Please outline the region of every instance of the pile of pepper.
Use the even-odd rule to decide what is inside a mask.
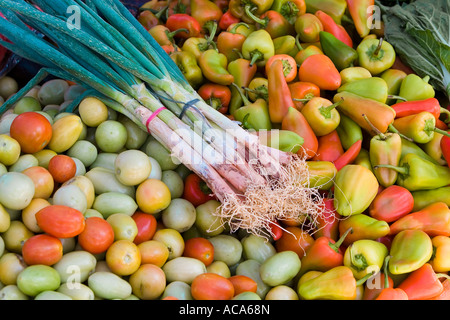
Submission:
[[[206,102],[256,134],[270,146],[298,154],[307,160],[311,175],[310,184],[323,192],[328,215],[314,222],[316,230],[298,251],[301,261],[297,290],[300,299],[450,299],[448,273],[450,269],[450,166],[449,110],[441,106],[439,95],[428,82],[428,77],[420,78],[398,60],[393,46],[383,39],[383,24],[376,28],[370,28],[372,0],[181,0],[163,1],[151,0],[141,7],[139,20],[177,64],[189,82]],[[280,221],[273,231],[275,244],[297,240],[292,231],[301,227],[306,218],[295,221]]]

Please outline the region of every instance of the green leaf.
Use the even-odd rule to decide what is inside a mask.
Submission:
[[[393,45],[403,62],[410,66],[420,77],[430,76],[430,82],[437,90],[441,90],[449,96],[450,80],[450,0],[436,0],[432,2],[424,0],[417,0],[410,4],[401,6],[397,5],[390,8],[382,7],[384,13],[383,18],[386,26],[385,33],[386,40]]]

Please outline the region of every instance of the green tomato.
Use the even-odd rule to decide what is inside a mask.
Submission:
[[[180,175],[175,171],[171,170],[167,170],[162,172],[162,176],[161,179],[168,187],[171,193],[172,200],[173,199],[182,197],[184,189],[184,182]]]
[[[125,126],[119,122],[114,120],[108,120],[101,123],[97,128],[95,134],[95,140],[97,145],[103,152],[107,152],[112,153],[119,152],[125,146],[127,139],[127,132]]]
[[[193,300],[191,293],[191,290],[190,285],[182,281],[175,281],[168,283],[162,295],[162,299],[169,296],[177,298],[180,300]]]
[[[28,206],[33,198],[35,191],[35,186],[33,180],[26,175],[22,173],[16,172],[9,172],[0,176],[0,204],[7,208],[15,210],[21,210]]]
[[[41,105],[38,100],[32,97],[22,97],[14,106],[14,113],[16,114],[20,114],[26,112],[37,111],[41,111],[42,109]]]
[[[127,150],[118,154],[115,160],[114,164],[114,168],[117,179],[123,184],[129,186],[134,186],[138,185],[142,182],[147,179],[151,172],[151,163],[149,157],[143,152],[139,150]]]
[[[241,242],[233,236],[224,234],[222,234],[209,238],[209,241],[213,244],[214,248],[214,260],[222,261],[226,263],[230,267],[234,265],[240,261],[242,256],[243,248]]]
[[[300,257],[293,251],[283,251],[279,252],[265,260],[261,265],[260,270],[260,275],[263,282],[272,287],[285,284],[294,278],[300,270],[301,264]]]
[[[198,229],[203,235],[208,236],[215,236],[221,234],[225,229],[223,225],[220,220],[220,218],[214,215],[216,209],[220,206],[220,202],[214,200],[210,200],[203,204],[199,205],[196,209],[197,214],[195,224]]]
[[[89,167],[96,159],[98,155],[98,151],[95,145],[89,141],[85,140],[78,140],[66,153],[68,156],[79,159],[84,165],[85,167]]]
[[[38,295],[39,293],[50,290],[55,290],[61,285],[61,280],[58,272],[53,268],[49,266],[43,265],[32,265],[27,267],[21,272],[19,274],[17,278],[17,285],[20,290],[26,295],[34,297]]]
[[[41,87],[38,92],[38,99],[42,105],[54,104],[59,105],[64,102],[64,95],[69,86],[69,85],[65,80],[59,79],[53,79],[55,80],[50,80],[44,83]]]
[[[151,140],[153,141],[149,141],[146,147],[146,151],[145,151],[147,155],[157,160],[160,165],[160,166],[163,171],[168,170],[174,170],[178,167],[179,163],[177,163],[175,159],[173,159],[171,154],[170,151],[165,148],[162,144],[155,140]]]
[[[163,223],[167,228],[171,228],[176,230],[181,233],[182,233],[188,230],[194,225],[196,218],[196,210],[194,206],[190,202],[186,200],[181,198],[177,198],[172,200],[168,207],[162,212],[161,218]]]

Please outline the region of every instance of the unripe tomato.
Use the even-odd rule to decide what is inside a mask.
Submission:
[[[77,236],[85,229],[85,220],[83,215],[80,211],[70,207],[62,205],[51,205],[44,208],[37,212],[35,216],[38,226],[45,232],[58,238],[69,238]]]
[[[153,240],[149,240],[141,243],[137,245],[139,250],[141,254],[141,264],[153,264],[159,267],[161,267],[165,264],[168,259],[169,255],[169,250],[167,246],[163,243],[159,241]]]
[[[83,231],[79,234],[78,238],[78,242],[83,249],[93,254],[98,254],[106,251],[114,241],[114,232],[112,226],[105,220],[102,218],[93,216],[85,219],[85,227]]]
[[[45,116],[36,112],[24,112],[16,117],[11,124],[10,131],[10,136],[19,142],[21,149],[24,153],[35,153],[45,148],[49,143],[52,137],[52,126]]]
[[[22,254],[24,261],[27,265],[41,264],[50,266],[58,262],[62,258],[63,254],[63,247],[62,243],[58,238],[45,234],[39,234],[27,239],[22,248]]]
[[[191,293],[194,300],[229,300],[233,298],[234,294],[234,288],[232,282],[228,279],[220,275],[213,273],[203,273],[195,277],[191,285]]]
[[[296,252],[300,259],[304,256],[306,251],[314,242],[314,238],[306,232],[301,229],[302,228],[296,227],[286,227],[287,232],[283,232],[283,234],[275,243],[275,247],[277,252],[288,251],[292,251]]]

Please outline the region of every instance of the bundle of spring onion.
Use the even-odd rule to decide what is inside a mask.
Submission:
[[[259,138],[205,103],[188,83],[172,60],[159,45],[118,0],[35,0],[28,2],[21,0],[0,0],[0,11],[6,18],[0,20],[0,33],[10,41],[1,41],[0,44],[21,56],[44,66],[31,82],[0,108],[0,114],[11,106],[29,90],[49,74],[84,85],[88,90],[68,107],[68,111],[73,111],[84,97],[93,96],[103,101],[106,105],[128,117],[158,140],[181,162],[205,181],[222,204],[215,214],[230,225],[232,231],[242,228],[260,235],[267,235],[273,222],[280,219],[296,219],[301,215],[306,215],[313,220],[323,213],[324,208],[317,188],[309,188],[307,163],[297,156],[268,147],[260,142]],[[73,12],[78,12],[80,20],[78,26],[70,22]]]

